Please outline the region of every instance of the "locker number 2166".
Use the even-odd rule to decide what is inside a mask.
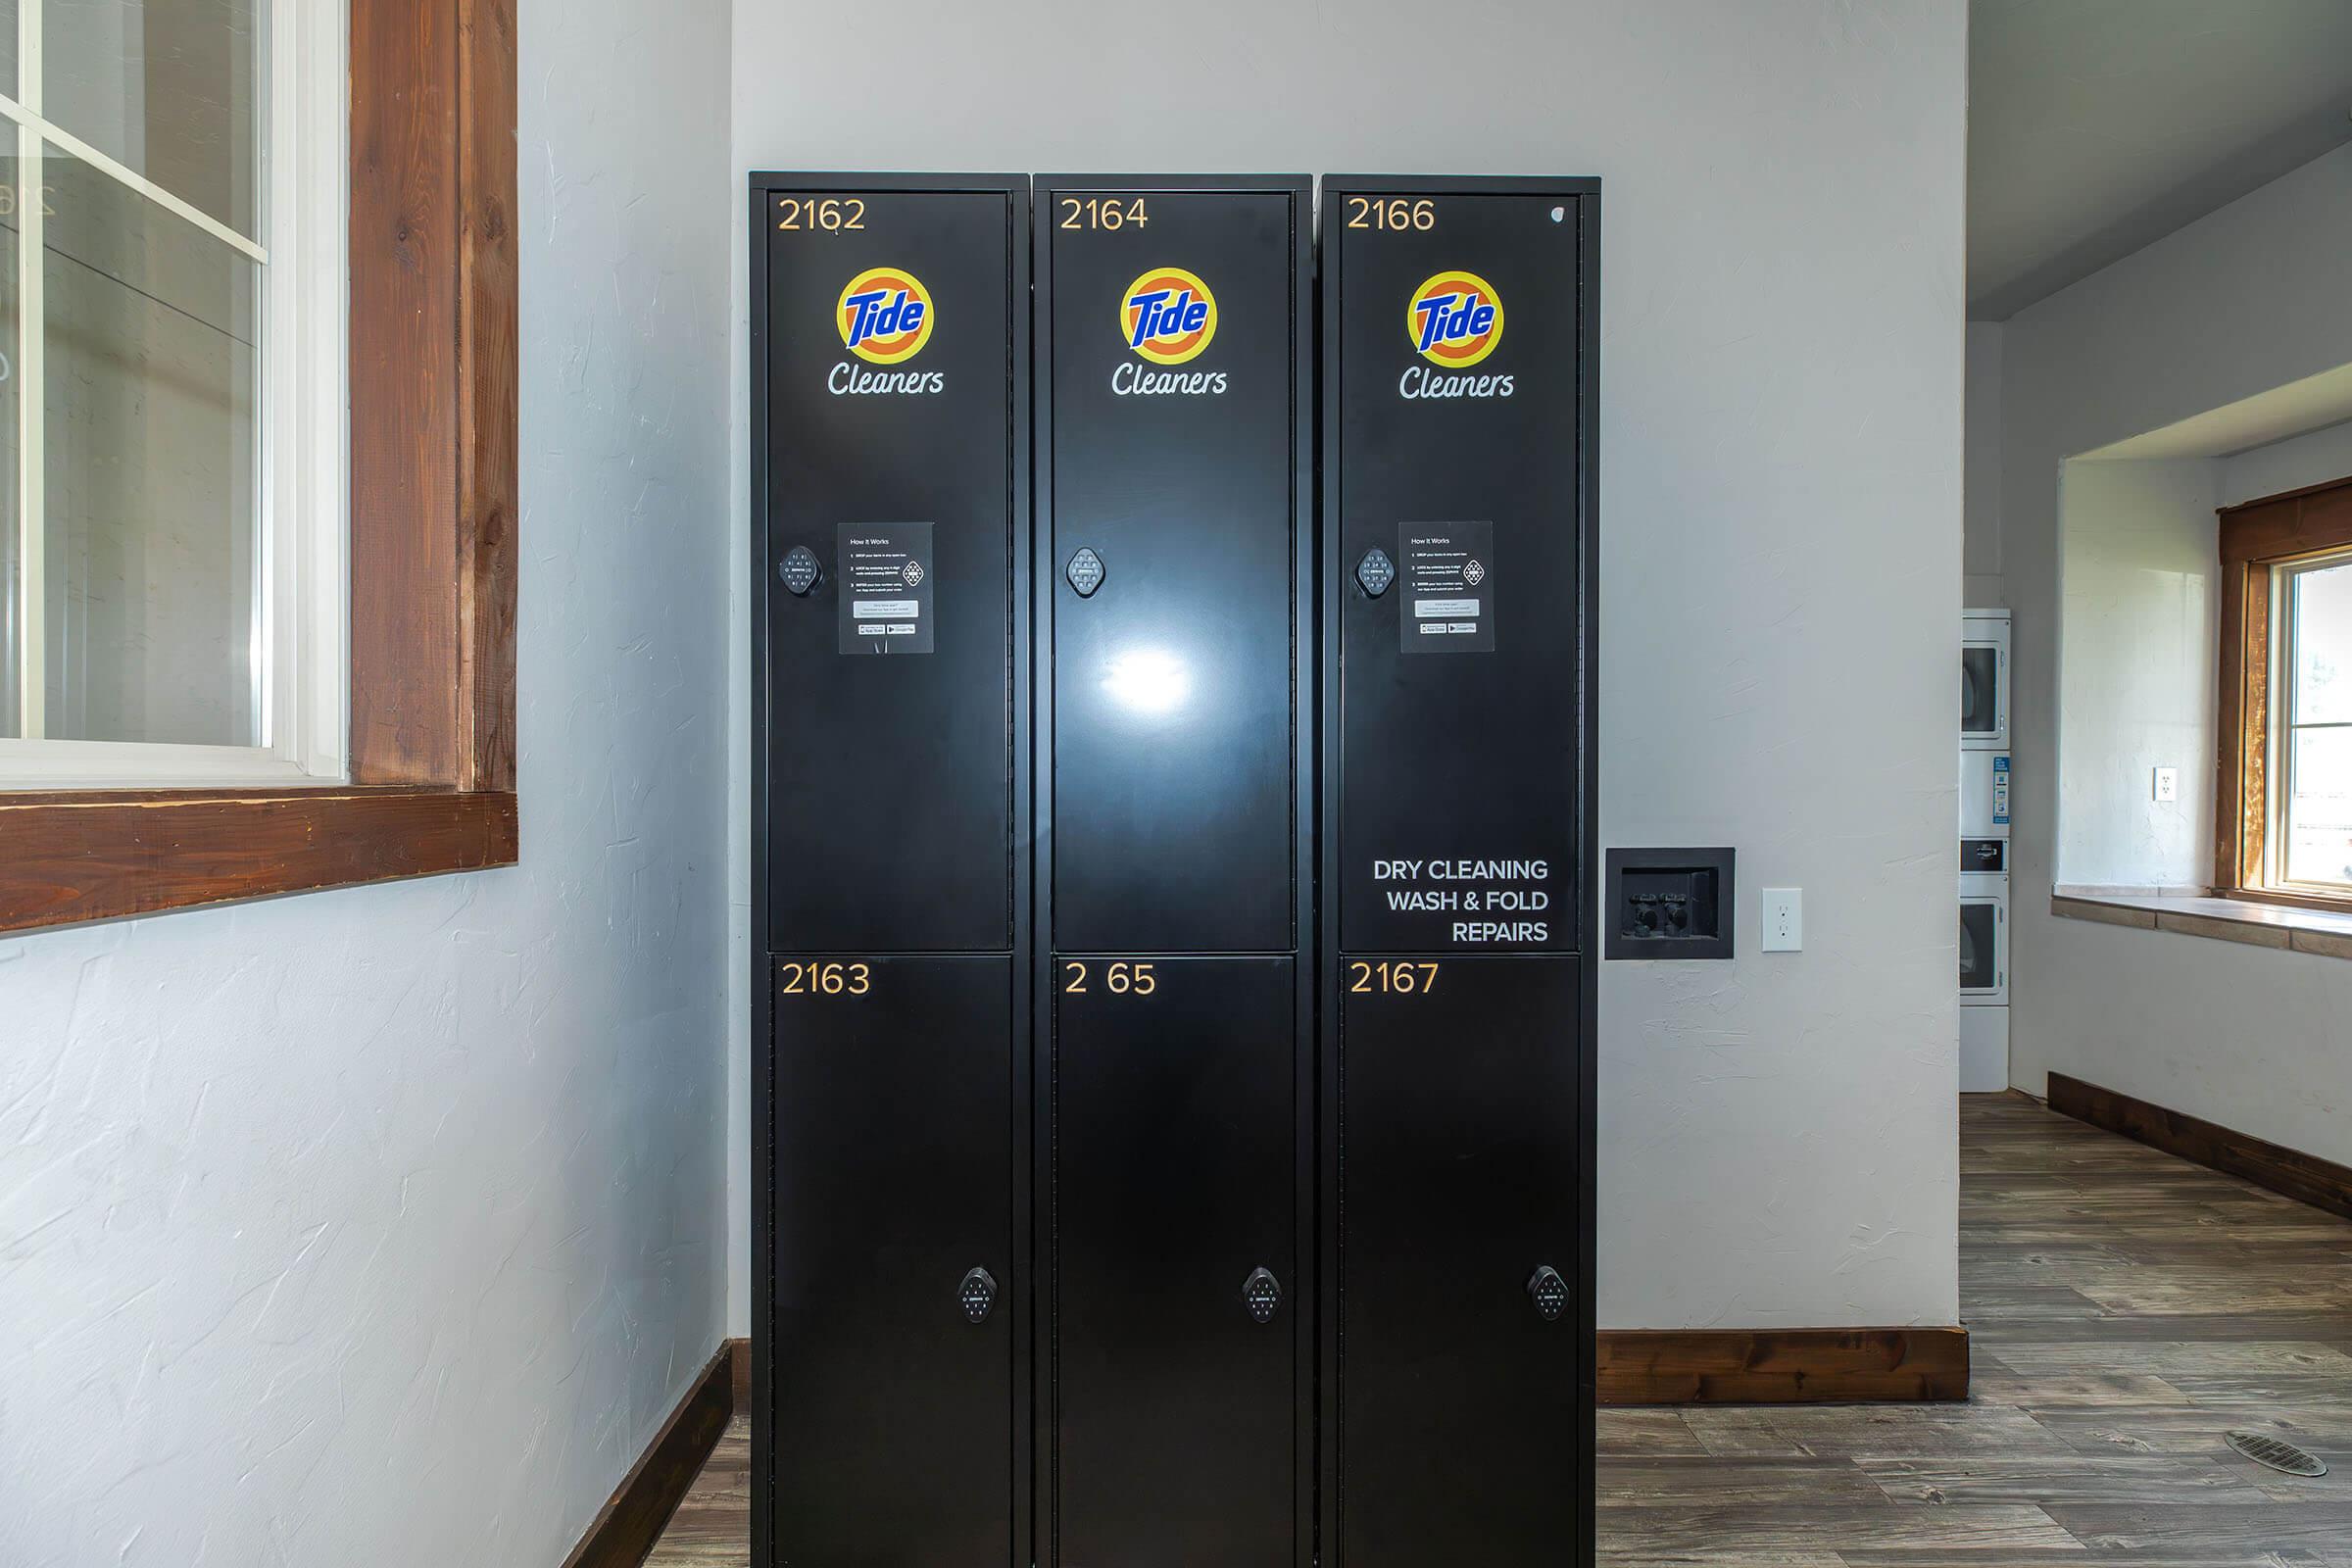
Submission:
[[[779,993],[785,995],[844,996],[862,997],[871,991],[870,965],[861,961],[784,961],[778,965]]]

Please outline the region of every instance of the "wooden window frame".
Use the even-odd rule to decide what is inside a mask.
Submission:
[[[350,784],[289,789],[113,790],[0,794],[0,931],[15,931],[305,891],[513,864],[518,859],[514,675],[518,441],[517,262],[514,247],[516,72],[514,0],[350,0]]]
[[[2352,912],[2352,898],[2266,886],[2267,842],[2272,820],[2270,760],[2273,719],[2273,568],[2333,551],[2352,549],[2352,476],[2224,508],[2218,512],[2223,585],[2220,647],[2215,892],[2222,897],[2290,906]]]

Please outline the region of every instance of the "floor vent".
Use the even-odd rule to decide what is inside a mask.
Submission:
[[[2226,1433],[2226,1440],[2230,1446],[2240,1454],[2272,1469],[2299,1477],[2316,1478],[2328,1474],[2327,1464],[2304,1449],[2274,1436],[2239,1430]]]

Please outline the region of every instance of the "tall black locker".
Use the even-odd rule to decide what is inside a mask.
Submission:
[[[1036,196],[1038,778],[1036,1105],[1042,1313],[1037,1402],[1038,1561],[1050,1568],[1304,1568],[1312,1552],[1312,994],[1300,957],[1312,940],[1311,496],[1311,190],[1305,179],[1116,179],[1040,178]]]
[[[1439,1561],[1528,1568],[1592,1560],[1593,733],[1597,184],[1584,180],[1326,179],[1320,220],[1323,363],[1321,1137],[1323,1317],[1321,1524],[1326,1568],[1424,1568]]]
[[[1028,183],[1025,177],[774,175],[752,176],[754,602],[755,1560],[778,1568],[996,1568],[1028,1561],[1028,756],[1029,662]]]

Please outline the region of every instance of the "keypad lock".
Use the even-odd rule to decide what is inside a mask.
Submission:
[[[1394,582],[1396,575],[1394,564],[1384,551],[1376,547],[1365,554],[1360,561],[1356,569],[1357,581],[1367,596],[1376,599],[1382,596]]]
[[[823,569],[815,554],[807,547],[796,545],[787,553],[779,566],[779,574],[788,591],[797,597],[807,597],[823,578]]]
[[[1067,580],[1081,598],[1091,598],[1103,582],[1106,572],[1102,559],[1090,548],[1081,548],[1069,560],[1066,570]]]
[[[1564,1315],[1569,1304],[1569,1292],[1564,1280],[1553,1267],[1546,1265],[1539,1267],[1529,1280],[1526,1288],[1541,1317],[1545,1321],[1556,1321]]]
[[[958,1288],[957,1302],[968,1322],[978,1324],[986,1320],[992,1312],[998,1290],[996,1279],[983,1267],[973,1267],[963,1278]]]
[[[1261,1325],[1270,1322],[1278,1310],[1282,1298],[1282,1291],[1274,1275],[1267,1269],[1260,1267],[1253,1270],[1245,1283],[1243,1298],[1253,1320]]]

